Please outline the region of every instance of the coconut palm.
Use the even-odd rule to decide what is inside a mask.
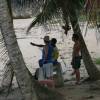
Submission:
[[[0,0],[0,27],[3,38],[8,52],[9,58],[12,64],[15,75],[16,75],[17,81],[22,91],[23,97],[24,95],[25,100],[35,100],[33,99],[37,100],[36,97],[36,95],[34,91],[33,92],[33,88],[34,90],[31,78],[24,62],[20,49],[19,49],[15,34],[13,26],[13,19],[12,21],[10,10],[8,8],[7,0]]]
[[[45,1],[42,12],[40,12],[33,21],[28,28],[27,32],[37,23],[41,24],[46,22],[47,21],[51,20],[56,17],[57,18],[59,14],[59,17],[61,13],[63,15],[64,23],[65,21],[65,26],[68,25],[68,17],[69,17],[74,33],[78,34],[80,37],[80,41],[81,45],[82,53],[83,60],[89,76],[91,80],[92,79],[93,80],[100,79],[100,71],[98,70],[93,62],[91,57],[89,53],[83,38],[81,32],[80,27],[78,21],[78,16],[77,11],[78,13],[79,9],[81,9],[84,3],[83,1],[85,0],[62,0],[64,1],[60,0],[45,0]]]
[[[59,93],[55,91],[45,88],[44,88],[37,83],[39,82],[35,82],[35,81],[32,76],[28,69],[27,68],[25,64],[20,50],[17,42],[16,37],[13,26],[13,22],[11,14],[12,14],[11,9],[9,9],[10,5],[8,7],[8,3],[7,0],[0,0],[0,27],[1,31],[4,41],[8,54],[10,62],[11,63],[8,63],[7,67],[9,67],[9,68],[5,70],[10,70],[10,74],[9,73],[5,75],[12,75],[11,76],[11,77],[9,81],[12,81],[13,74],[15,74],[17,81],[18,84],[21,90],[21,92],[24,98],[24,100],[37,100],[37,98],[40,100],[65,100],[63,96]],[[11,82],[6,83],[8,84]],[[2,81],[5,82],[5,80]],[[38,94],[38,97],[37,96]]]

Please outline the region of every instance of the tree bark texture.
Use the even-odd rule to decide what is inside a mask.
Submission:
[[[20,50],[17,42],[16,37],[13,26],[13,21],[11,16],[10,13],[7,3],[7,0],[0,0],[0,26],[2,35],[4,39],[5,44],[7,49],[10,60],[12,64],[13,68],[18,84],[19,84],[22,91],[23,97],[24,95],[25,100],[37,100],[36,95],[34,90],[32,81],[28,71],[26,67],[25,63],[23,59],[22,54]]]

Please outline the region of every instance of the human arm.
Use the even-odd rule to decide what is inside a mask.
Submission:
[[[37,43],[30,42],[31,45],[39,47],[43,47],[45,45],[39,44],[35,44]]]

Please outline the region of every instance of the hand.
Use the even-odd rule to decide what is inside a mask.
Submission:
[[[30,43],[30,44],[35,46],[35,44],[31,42]]]
[[[72,61],[71,64],[72,66]]]
[[[71,65],[73,65],[73,61],[71,61]]]
[[[29,43],[32,44],[32,42]]]

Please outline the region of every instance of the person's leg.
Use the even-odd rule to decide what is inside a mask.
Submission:
[[[42,66],[41,68],[39,68],[38,80],[44,80],[45,79],[44,70]]]
[[[76,84],[79,84],[80,80],[80,73],[79,69],[77,69],[75,70],[76,78]]]
[[[43,71],[44,79],[47,79],[46,72],[46,67],[44,63],[43,66]]]
[[[70,63],[72,64],[72,68],[73,70],[71,74],[72,76],[75,75],[75,66],[74,68],[75,64],[74,62]]]
[[[73,72],[71,74],[72,76],[75,75],[75,69],[73,69]]]
[[[81,62],[80,57],[76,57],[78,58],[75,58],[75,62],[74,66],[76,77],[76,84],[79,84],[80,82],[80,71],[79,70]]]
[[[46,68],[46,74],[47,78],[53,80],[53,64],[52,63],[48,63],[47,67]]]

